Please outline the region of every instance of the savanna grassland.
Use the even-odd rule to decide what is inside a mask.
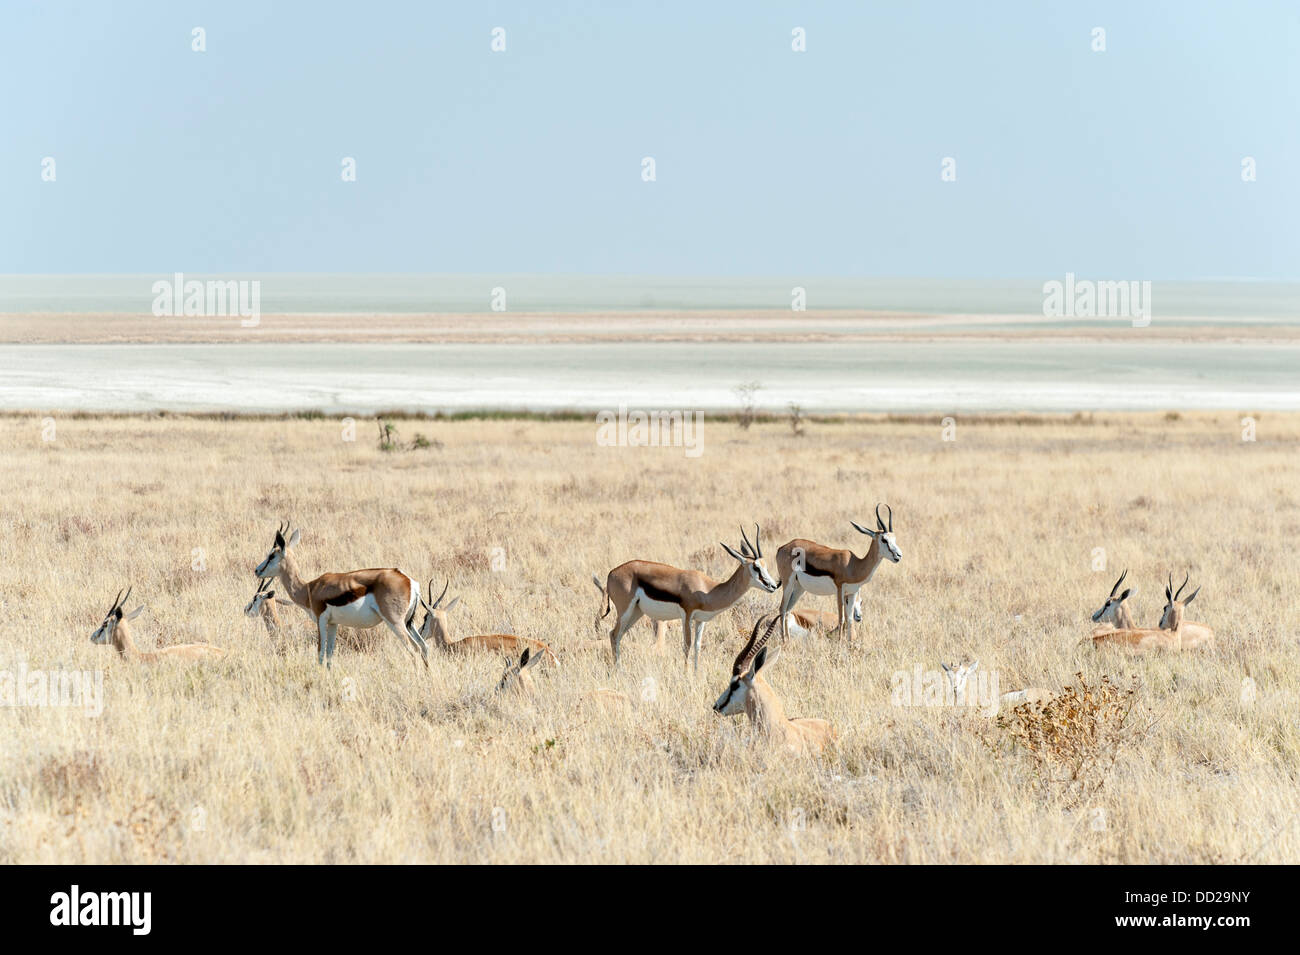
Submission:
[[[337,420],[118,417],[0,417],[0,668],[104,670],[103,714],[50,706],[0,708],[0,862],[601,862],[1168,863],[1300,861],[1300,484],[1300,416],[1258,415],[1258,440],[1244,443],[1237,414],[957,420],[955,441],[942,441],[939,420],[814,422],[798,437],[783,423],[705,422],[698,459],[672,448],[601,448],[593,421],[395,421],[403,449],[381,452],[367,420],[348,443]],[[865,550],[849,519],[868,522],[876,501],[891,503],[902,563],[884,565],[865,589],[857,647],[826,636],[786,647],[769,676],[790,714],[831,719],[840,737],[819,760],[767,750],[745,719],[712,714],[746,625],[778,599],[755,590],[707,627],[698,679],[683,670],[677,627],[661,657],[644,622],[626,638],[619,672],[600,651],[564,653],[560,669],[537,669],[538,700],[528,705],[494,697],[501,658],[434,655],[426,672],[386,629],[368,654],[341,647],[332,672],[318,666],[307,616],[286,607],[299,650],[276,656],[261,623],[241,616],[279,519],[303,529],[296,555],[305,574],[383,565],[451,583],[458,634],[512,632],[541,638],[559,650],[591,640],[600,597],[589,578],[635,556],[729,575],[740,522],[760,522],[767,556],[794,535]],[[894,674],[973,657],[1007,689],[1137,679],[1125,722],[1101,725],[1086,764],[1038,759],[997,721],[957,706],[893,705]],[[1168,572],[1204,587],[1187,616],[1216,628],[1216,650],[1138,658],[1091,648],[1089,618],[1125,566],[1139,623],[1155,625]],[[231,649],[227,660],[195,666],[133,664],[87,639],[126,583],[148,608],[133,628],[142,647],[203,640]],[[627,692],[635,707],[606,709],[583,699],[597,686]],[[830,608],[831,600],[805,596],[802,607]]]

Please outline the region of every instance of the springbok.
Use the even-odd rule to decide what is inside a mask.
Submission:
[[[966,705],[967,681],[979,666],[978,659],[963,664],[950,664],[941,662],[941,667],[945,673],[953,690],[955,704]],[[1055,698],[1058,694],[1048,689],[1037,687],[1030,687],[1023,689],[1000,694],[998,701],[1000,706],[1019,706],[1027,703],[1040,706]]]
[[[139,616],[146,607],[141,605],[125,615],[122,609],[133,588],[129,587],[124,594],[120,591],[100,626],[91,634],[90,641],[95,644],[111,644],[124,658],[150,663],[161,661],[177,661],[190,662],[204,660],[220,659],[226,655],[227,650],[208,644],[189,644],[169,646],[152,651],[139,651],[131,635],[129,622]]]
[[[783,705],[765,677],[765,671],[780,656],[780,649],[768,647],[768,641],[780,618],[775,614],[757,620],[748,641],[742,648],[733,665],[731,680],[727,688],[714,704],[714,711],[722,715],[733,715],[743,711],[772,745],[803,755],[820,753],[836,735],[833,725],[824,719],[786,717]],[[758,632],[765,627],[761,637]]]
[[[366,630],[382,622],[420,654],[427,669],[428,663],[428,647],[413,626],[415,612],[420,602],[419,582],[395,568],[359,570],[341,573],[327,573],[305,582],[300,574],[292,550],[299,539],[301,530],[295,530],[287,540],[284,535],[289,528],[288,523],[277,529],[272,547],[254,572],[259,579],[278,578],[285,593],[293,603],[307,610],[317,625],[319,641],[318,662],[331,667],[339,625]]]
[[[291,603],[283,598],[277,599],[275,590],[271,589],[271,579],[261,579],[253,598],[245,608],[243,613],[248,617],[254,619],[260,618],[273,641],[280,650],[284,649],[285,628],[277,609],[277,603]]]
[[[431,604],[420,601],[426,613],[418,632],[425,643],[431,642],[443,650],[454,652],[468,652],[485,650],[502,651],[512,657],[522,650],[530,650],[539,660],[545,658],[558,667],[558,659],[549,645],[537,639],[504,634],[475,635],[452,640],[449,613],[460,600],[459,596],[455,597],[444,607],[440,606],[447,593],[450,583],[449,579],[440,596]],[[434,589],[434,582],[432,577],[429,582],[429,594]]]
[[[786,614],[786,632],[802,639],[810,637],[814,632],[827,632],[835,630],[839,622],[838,612],[792,610]],[[851,614],[853,622],[858,623],[862,621],[861,594],[856,591],[853,595]]]
[[[505,670],[496,688],[497,693],[511,693],[520,697],[529,698],[534,697],[536,688],[529,671],[541,661],[543,654],[534,654],[530,647],[524,647],[517,664],[511,659],[507,659]]]
[[[849,521],[857,531],[872,538],[872,542],[864,556],[858,557],[847,549],[833,549],[806,539],[794,539],[782,546],[777,552],[777,567],[783,590],[780,612],[783,639],[788,636],[788,615],[804,592],[816,595],[835,596],[837,605],[837,632],[847,632],[849,643],[853,641],[852,603],[861,587],[869,582],[883,558],[898,564],[901,558],[892,529],[892,509],[888,507],[888,524],[881,517],[879,503],[875,511],[877,529],[871,530],[853,521]]]
[[[756,523],[756,535],[752,545],[742,527],[742,545],[740,553],[725,543],[720,546],[740,564],[729,578],[720,582],[702,573],[644,560],[629,561],[611,570],[603,586],[594,574],[593,582],[604,598],[601,610],[594,621],[597,631],[612,607],[616,612],[616,622],[609,634],[612,653],[617,667],[621,641],[625,632],[644,615],[658,621],[680,620],[683,624],[684,664],[690,663],[694,651],[694,670],[698,673],[698,659],[704,625],[737,602],[752,587],[758,586],[769,594],[778,588],[763,562],[761,548],[761,530]]]
[[[1200,586],[1185,599],[1180,600],[1179,596],[1187,585],[1190,575],[1188,574],[1176,593],[1173,590],[1172,574],[1170,575],[1166,589],[1166,604],[1159,623],[1159,629],[1166,631],[1173,631],[1180,634],[1180,649],[1186,650],[1203,647],[1210,648],[1214,647],[1214,634],[1212,629],[1205,625],[1184,620],[1184,608],[1199,594]]]
[[[1092,621],[1099,625],[1093,633],[1103,632],[1109,629],[1138,629],[1136,624],[1125,602],[1137,588],[1127,588],[1117,596],[1117,592],[1127,576],[1127,569],[1125,569],[1113,586],[1104,605],[1092,615]]]
[[[1166,590],[1167,605],[1161,620],[1162,628],[1130,628],[1110,630],[1100,629],[1093,632],[1092,641],[1095,648],[1117,647],[1136,654],[1162,650],[1175,651],[1213,645],[1213,633],[1204,625],[1182,623],[1182,609],[1192,598],[1180,602],[1172,587],[1172,577],[1169,584]]]

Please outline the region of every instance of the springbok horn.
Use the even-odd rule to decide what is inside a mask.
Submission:
[[[1189,571],[1185,576],[1183,583],[1179,586],[1178,591],[1174,594],[1174,599],[1177,600],[1181,594],[1183,590],[1189,581],[1190,575]]]
[[[119,604],[119,610],[130,597],[130,595],[133,589],[133,585],[129,585],[127,589],[126,593]]]
[[[1168,580],[1167,586],[1165,591],[1166,599],[1172,602],[1173,596],[1172,574],[1170,574]]]
[[[110,613],[118,608],[124,592],[120,589],[110,609]]]
[[[761,529],[758,523],[756,522],[755,527],[756,531],[754,540],[756,556],[761,558],[762,555],[761,550]]]
[[[887,511],[888,517],[888,531],[892,533],[892,506],[886,504]]]
[[[437,600],[431,605],[431,609],[437,609],[442,600],[445,596],[449,588],[450,578],[449,578],[443,590]],[[432,592],[433,586],[433,577],[430,580],[430,593]]]
[[[1112,588],[1109,597],[1113,598],[1126,577],[1127,570],[1126,567]]]
[[[753,549],[749,542],[747,535],[746,535],[742,524],[740,528],[742,536],[742,540],[741,553],[746,557],[753,557]]]
[[[887,532],[886,526],[879,512],[880,504],[878,503],[875,509],[875,514],[879,531]]]

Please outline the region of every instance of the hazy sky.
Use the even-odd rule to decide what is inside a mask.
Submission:
[[[32,2],[5,0],[0,17],[0,272],[372,271],[894,276],[1151,278],[1300,277],[1300,2],[1222,2],[552,3]],[[357,182],[341,181],[342,158],[356,158]],[[506,52],[491,52],[492,28],[506,28]],[[807,52],[791,51],[792,28],[806,29]],[[191,51],[193,27],[205,28],[207,52]],[[1242,182],[1244,156],[1256,159],[1258,181]],[[957,181],[941,181],[942,159],[955,157]],[[1092,52],[1092,29],[1105,27],[1106,52]],[[642,181],[644,156],[655,158],[657,182]],[[54,157],[56,181],[41,181],[43,157]]]

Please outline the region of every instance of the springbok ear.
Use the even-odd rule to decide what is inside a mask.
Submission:
[[[770,667],[779,657],[781,653],[781,649],[779,646],[774,648],[765,647],[761,653],[764,657],[761,663],[756,660],[756,672],[760,669]]]
[[[456,606],[460,599],[460,596],[458,596],[453,599],[450,602],[444,609],[445,612],[449,612]]]
[[[855,521],[850,520],[850,522],[855,529],[861,533],[874,538],[881,532],[875,531],[862,526]]]
[[[979,664],[978,659],[974,659],[969,666],[967,672],[972,673],[978,668]]]
[[[528,665],[530,654],[530,648],[525,648],[523,651],[519,660],[519,665],[521,670]]]
[[[1133,588],[1128,588],[1123,591],[1117,601],[1120,603],[1129,598],[1129,597],[1133,591]]]
[[[530,668],[537,666],[544,658],[544,654],[540,652],[532,654],[527,665]]]
[[[951,668],[946,662],[941,662],[941,668],[946,672],[951,672]]]
[[[295,529],[288,541],[285,549],[291,548],[296,545],[300,538],[301,533],[300,529]]]
[[[124,619],[129,620],[135,619],[137,617],[146,609],[146,605],[142,604],[126,615]]]
[[[1186,598],[1183,602],[1184,607],[1191,603],[1195,598],[1199,592],[1202,587],[1198,587],[1191,595]]]

